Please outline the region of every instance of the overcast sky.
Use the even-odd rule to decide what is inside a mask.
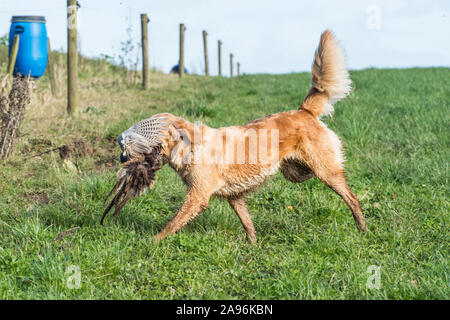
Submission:
[[[166,72],[178,61],[179,43],[179,23],[185,23],[187,28],[185,36],[185,64],[190,71],[200,73],[203,69],[203,54],[202,31],[207,29],[211,74],[217,74],[217,40],[223,40],[223,72],[229,74],[229,53],[233,52],[236,62],[240,62],[242,71],[248,73],[282,73],[308,71],[321,32],[327,28],[332,29],[346,50],[350,69],[358,69],[372,67],[450,66],[450,0],[444,0],[350,0],[346,1],[318,0],[165,0],[158,1],[139,0],[79,0],[81,7],[79,11],[79,45],[81,53],[88,56],[98,56],[105,54],[115,57],[119,54],[122,42],[128,39],[126,31],[129,24],[132,28],[132,38],[137,43],[140,39],[140,13],[147,13],[151,20],[149,27],[150,66]],[[0,0],[0,36],[9,33],[11,15],[44,15],[47,19],[47,29],[53,48],[66,50],[66,0]],[[134,61],[138,55],[135,51],[131,56]]]

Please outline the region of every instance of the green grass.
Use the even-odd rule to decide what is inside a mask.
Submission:
[[[258,243],[252,246],[245,241],[245,233],[237,217],[226,202],[214,199],[206,211],[177,234],[158,244],[152,238],[172,217],[182,203],[186,191],[177,174],[166,167],[158,172],[155,188],[149,193],[127,204],[116,221],[107,217],[105,228],[98,225],[104,206],[103,200],[113,183],[118,164],[111,168],[97,170],[99,160],[112,161],[120,152],[112,140],[137,120],[165,110],[192,120],[201,120],[212,127],[239,124],[271,113],[297,108],[308,90],[310,74],[266,75],[248,75],[234,80],[189,76],[181,81],[173,78],[165,85],[142,92],[137,85],[102,86],[102,92],[110,92],[110,97],[104,96],[93,105],[106,113],[86,115],[67,128],[43,129],[43,137],[57,140],[79,129],[79,135],[96,146],[90,156],[72,160],[80,172],[68,171],[55,154],[25,161],[21,149],[30,142],[31,137],[23,136],[13,158],[0,164],[0,299],[39,299],[311,299],[449,299],[449,213],[448,190],[450,70],[446,68],[384,70],[370,69],[351,73],[355,89],[349,97],[336,105],[334,117],[323,119],[345,142],[347,175],[350,186],[359,197],[370,232],[358,232],[350,212],[343,201],[316,178],[301,184],[289,183],[279,173],[248,198],[248,205],[257,231]],[[67,267],[77,265],[81,272],[81,289],[68,289]],[[371,264],[381,268],[381,288],[367,288],[368,268]],[[60,232],[78,226],[77,233],[54,241]],[[32,133],[33,120],[29,118],[24,126]],[[48,91],[45,77],[40,88]]]

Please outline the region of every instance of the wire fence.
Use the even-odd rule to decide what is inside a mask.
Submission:
[[[111,23],[123,25],[125,30],[125,39],[119,41],[110,48],[105,51],[113,54],[96,52],[91,57],[97,57],[107,58],[109,62],[125,67],[131,70],[137,70],[142,68],[142,60],[140,56],[141,45],[137,29],[139,17],[137,14],[133,14],[130,6],[128,11],[119,12],[84,4],[83,1],[78,1],[80,4],[78,19],[78,50],[81,55],[88,56],[92,45],[86,44],[93,42],[91,30],[84,29],[83,26],[88,24],[92,26],[92,19],[95,19],[86,12],[95,13],[97,19],[99,14],[106,16],[102,23]],[[202,37],[201,33],[193,35],[188,28],[187,33],[187,49],[186,53],[187,63],[185,65],[191,74],[206,74],[207,67],[210,75],[218,74],[220,69],[225,71],[221,75],[227,74],[230,69],[224,65],[220,68],[213,57],[217,57],[218,53],[214,54],[209,54],[209,64],[208,68],[203,60],[200,57],[204,56],[203,48],[199,47],[194,49],[189,42],[194,37],[199,37],[195,40],[196,44]],[[151,68],[165,72],[169,72],[173,66],[180,63],[175,59],[171,67],[161,65],[160,60],[151,49],[158,45],[153,42],[152,35],[153,30],[151,28],[149,33],[150,41],[150,64]],[[0,15],[11,15],[25,13],[39,13],[61,11],[61,14],[66,15],[67,11],[67,6],[52,7],[33,9],[28,10],[22,9],[6,11],[0,11]],[[209,51],[216,50],[216,44],[220,39],[208,34],[209,46]],[[226,46],[222,50],[224,55],[221,60],[225,63],[224,57],[228,56],[229,52],[225,52]],[[159,46],[158,51],[168,51],[162,50]],[[192,55],[193,49],[197,51]],[[173,24],[173,28],[176,28],[176,24]]]

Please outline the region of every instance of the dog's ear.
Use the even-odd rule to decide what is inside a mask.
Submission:
[[[176,128],[175,126],[171,125],[169,127],[169,135],[170,139],[174,142],[182,142],[185,144],[190,145],[192,139],[190,133],[187,129],[183,128]]]
[[[169,138],[171,142],[170,145],[170,154],[169,158],[173,165],[177,167],[181,167],[185,164],[190,163],[191,159],[191,138],[188,130],[181,128],[177,128],[171,124],[169,127]]]
[[[172,140],[176,142],[183,138],[181,138],[181,136],[180,132],[172,125],[170,125],[169,128],[169,136]]]

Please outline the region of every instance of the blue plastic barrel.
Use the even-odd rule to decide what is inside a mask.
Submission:
[[[179,74],[179,66],[178,64],[173,67],[172,68],[170,72],[172,74]],[[188,71],[188,70],[185,66],[184,69],[184,73],[186,73],[187,75]]]
[[[41,77],[45,72],[47,64],[47,34],[45,22],[46,22],[45,17],[41,16],[12,16],[9,38],[9,54],[10,54],[15,35],[20,35],[19,46],[15,67],[13,71],[14,75],[20,74],[25,75],[29,74],[33,77]]]

